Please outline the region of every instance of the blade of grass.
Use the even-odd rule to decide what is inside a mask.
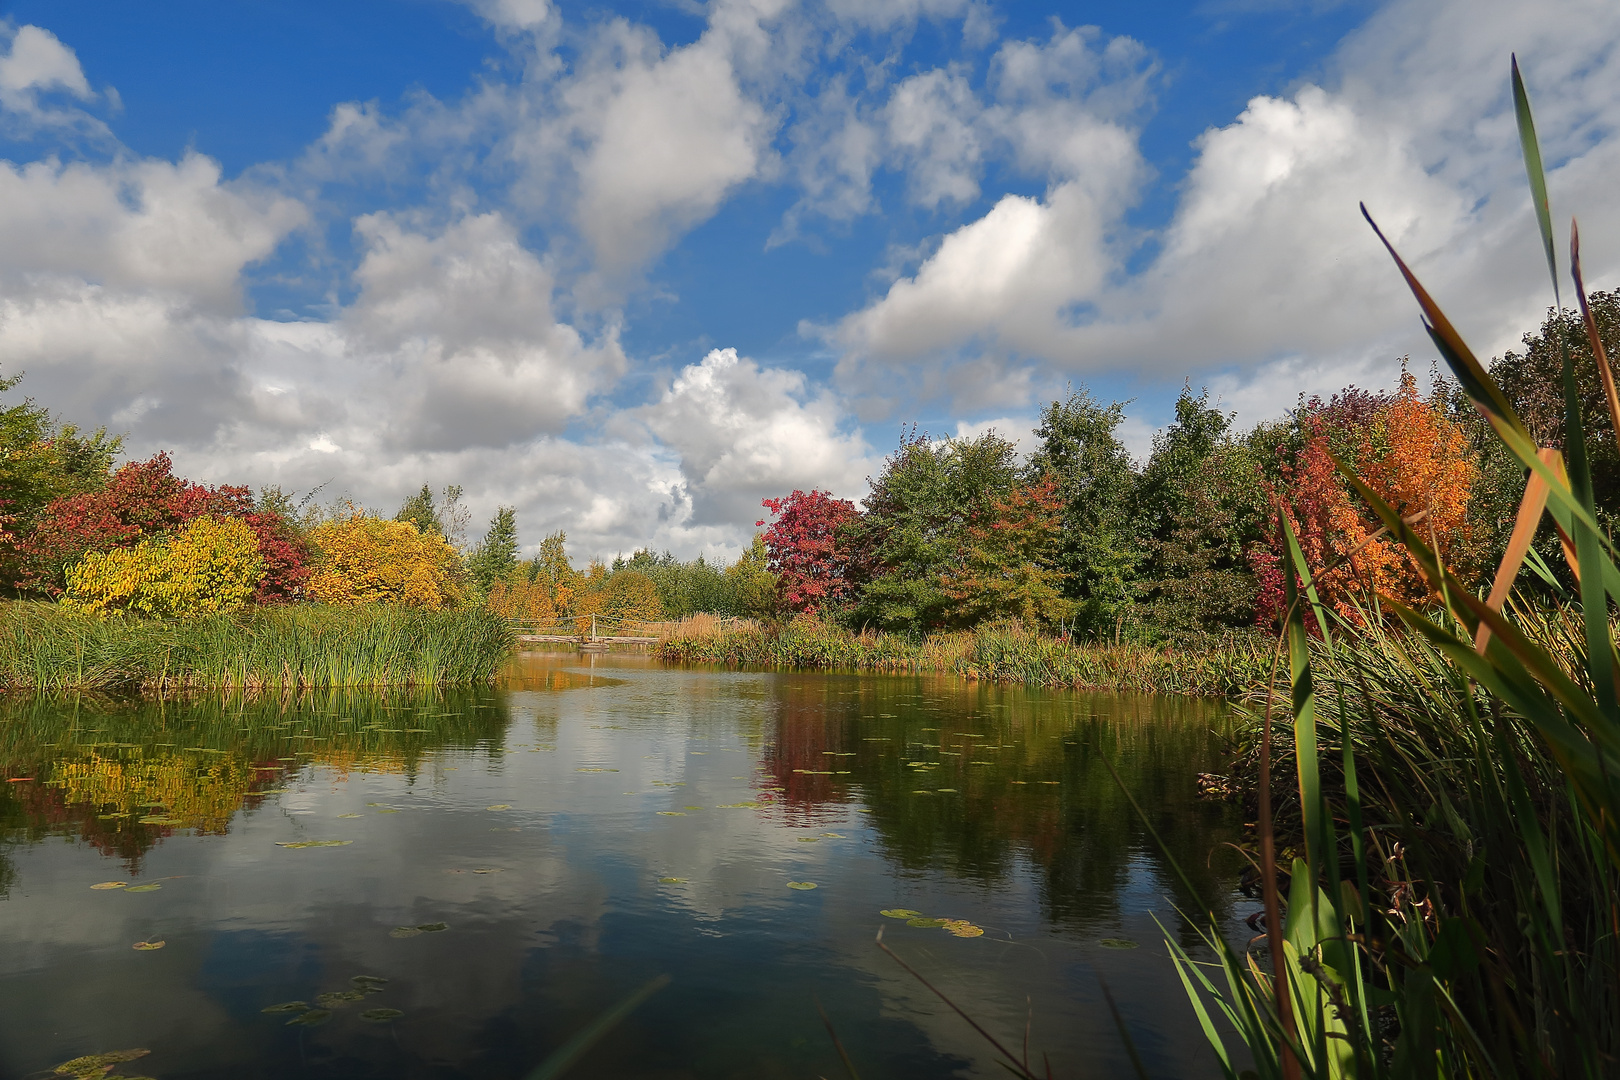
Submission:
[[[1549,200],[1540,149],[1528,96],[1514,53],[1510,60],[1512,90],[1519,136],[1533,203],[1556,299],[1560,296]]]

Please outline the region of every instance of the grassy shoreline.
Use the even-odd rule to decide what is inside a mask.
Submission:
[[[817,621],[802,618],[774,627],[689,620],[661,639],[653,654],[665,663],[810,670],[938,673],[988,681],[1060,688],[1169,693],[1203,696],[1238,696],[1265,681],[1273,644],[1259,635],[1241,634],[1179,650],[1130,645],[1077,645],[1011,626],[986,626],[972,631],[940,632],[921,637],[870,631],[858,633]]]
[[[511,652],[514,634],[504,619],[477,608],[435,612],[380,606],[345,608],[305,605],[253,608],[234,614],[184,620],[98,618],[44,603],[16,602],[0,607],[0,690],[121,690],[151,692],[203,689],[279,689],[466,685],[489,681]]]

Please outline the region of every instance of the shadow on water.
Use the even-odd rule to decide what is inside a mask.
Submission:
[[[570,1076],[780,1078],[842,1075],[811,998],[819,996],[866,1076],[998,1076],[978,1039],[872,946],[875,932],[1003,1036],[1018,1034],[1029,1016],[1060,1077],[1118,1076],[1126,1061],[1096,986],[1105,975],[1154,1075],[1215,1076],[1152,924],[1190,905],[1102,762],[1112,761],[1209,902],[1230,906],[1239,823],[1229,809],[1197,800],[1194,774],[1219,765],[1226,714],[1213,702],[999,688],[943,678],[673,670],[636,656],[585,656],[560,651],[520,656],[498,687],[449,692],[198,697],[161,701],[93,697],[0,699],[0,1009],[0,1076],[27,1075],[82,1055],[139,1047],[153,1052],[110,1076],[522,1077],[639,987],[664,974],[673,979],[587,1052]],[[973,940],[879,914],[901,909],[984,928]]]

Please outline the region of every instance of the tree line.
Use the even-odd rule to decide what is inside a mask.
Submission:
[[[460,487],[420,488],[392,514],[269,487],[205,486],[175,475],[168,454],[117,465],[122,439],[61,422],[30,399],[0,408],[0,579],[15,596],[52,600],[91,611],[182,617],[246,605],[391,603],[431,609],[472,604],[530,623],[591,615],[646,620],[710,613],[769,619],[807,611],[855,629],[924,632],[1011,618],[1087,640],[1160,642],[1263,626],[1275,617],[1282,593],[1279,515],[1289,517],[1329,603],[1350,614],[1383,593],[1424,603],[1428,588],[1402,551],[1384,538],[1339,477],[1333,459],[1347,460],[1375,490],[1421,524],[1452,567],[1477,581],[1494,566],[1511,526],[1524,478],[1454,387],[1434,379],[1426,389],[1405,370],[1398,389],[1374,393],[1350,386],[1326,399],[1305,397],[1288,414],[1241,431],[1208,395],[1185,386],[1145,462],[1135,463],[1118,435],[1127,402],[1103,403],[1081,386],[1044,408],[1027,457],[1002,435],[935,439],[912,427],[885,461],[860,504],[818,489],[767,500],[751,545],[732,563],[643,551],[576,567],[559,530],[522,559],[514,508],[501,506],[475,542]],[[1608,527],[1620,511],[1620,461],[1590,348],[1573,312],[1550,315],[1490,369],[1542,445],[1558,445],[1560,344],[1574,356],[1600,514]],[[1620,352],[1620,291],[1590,298],[1605,343]],[[1542,536],[1533,563],[1550,590],[1568,587],[1555,536]]]
[[[1477,584],[1497,564],[1526,479],[1455,386],[1434,378],[1425,389],[1404,364],[1400,385],[1383,393],[1348,387],[1326,399],[1304,396],[1286,416],[1242,430],[1204,394],[1183,387],[1172,423],[1156,436],[1146,462],[1136,464],[1119,437],[1126,402],[1103,403],[1082,387],[1045,407],[1026,459],[999,433],[936,440],[911,428],[874,478],[862,505],[817,489],[766,500],[765,544],[784,610],[812,612],[855,628],[918,632],[1012,618],[1089,640],[1163,642],[1272,624],[1283,597],[1281,516],[1294,527],[1326,600],[1344,615],[1365,611],[1380,593],[1421,605],[1432,600],[1423,576],[1343,483],[1333,460],[1343,460],[1435,542],[1450,567]],[[1601,516],[1610,528],[1620,508],[1620,468],[1603,391],[1584,332],[1574,312],[1550,313],[1542,326],[1490,368],[1543,445],[1558,445],[1561,432],[1560,338],[1575,360]],[[1620,347],[1620,292],[1590,298],[1607,349]],[[1532,561],[1551,591],[1568,587],[1561,559]],[[1549,530],[1536,545],[1549,557],[1558,543]]]

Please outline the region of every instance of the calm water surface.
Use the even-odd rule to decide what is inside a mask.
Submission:
[[[659,975],[671,980],[580,1059],[570,1076],[764,1079],[844,1076],[815,1006],[819,999],[865,1078],[1004,1076],[975,1034],[874,945],[876,933],[992,1031],[1017,1044],[1032,1013],[1031,1047],[1061,1078],[1126,1076],[1128,1063],[1099,987],[1106,979],[1152,1076],[1215,1077],[1153,918],[1191,943],[1175,907],[1192,905],[1102,763],[1111,761],[1201,889],[1233,920],[1235,812],[1196,799],[1193,774],[1221,764],[1220,708],[1197,700],[1047,692],[926,677],[667,670],[641,657],[532,653],[519,658],[501,687],[434,695],[353,695],[159,702],[0,700],[0,896],[0,1076],[25,1077],[82,1055],[148,1048],[115,1077],[523,1077],[599,1017]],[[886,908],[967,921],[985,931],[969,939],[881,915]]]

